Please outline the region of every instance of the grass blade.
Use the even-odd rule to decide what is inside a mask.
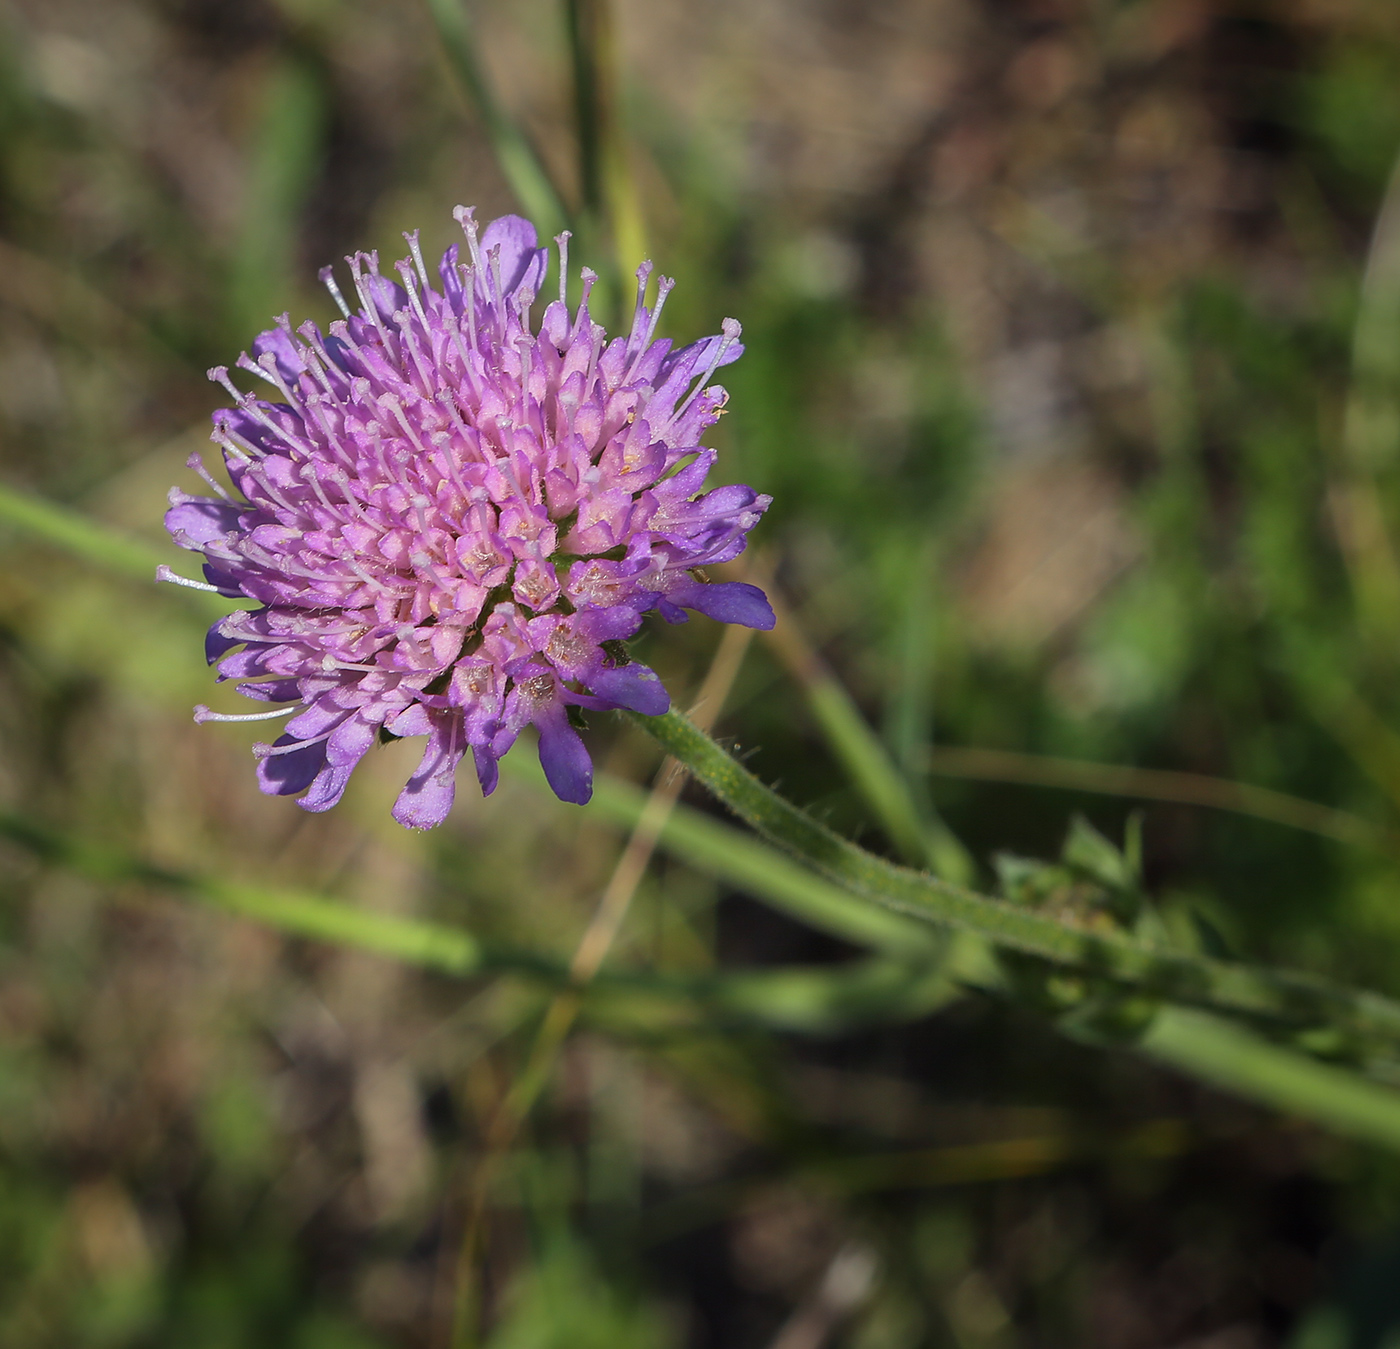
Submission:
[[[500,104],[478,53],[476,39],[463,0],[426,0],[427,7],[451,66],[487,132],[503,174],[525,212],[546,239],[569,226],[569,214],[562,197],[527,135]]]
[[[1163,1009],[1139,1045],[1140,1051],[1223,1090],[1259,1102],[1353,1138],[1400,1151],[1400,1092],[1367,1080],[1344,1068],[1332,1066],[1271,1043],[1237,1025],[1206,1013],[1178,1008]]]
[[[774,652],[798,682],[826,740],[892,842],[908,862],[930,866],[935,873],[956,884],[971,884],[976,876],[976,864],[966,848],[930,808],[922,811],[906,778],[875,731],[868,724],[850,694],[810,647],[790,610],[773,596],[771,582],[765,582],[779,621],[766,636]]]

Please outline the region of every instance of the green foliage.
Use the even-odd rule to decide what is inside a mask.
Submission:
[[[668,1349],[680,1341],[658,1312],[607,1281],[596,1267],[587,1248],[563,1235],[547,1241],[528,1268],[519,1273],[506,1293],[498,1326],[487,1342],[491,1349]]]
[[[1400,143],[1400,71],[1393,50],[1379,43],[1337,43],[1320,71],[1304,82],[1301,119],[1306,129],[1319,140],[1329,163],[1350,177],[1363,200],[1372,200],[1384,183]]]

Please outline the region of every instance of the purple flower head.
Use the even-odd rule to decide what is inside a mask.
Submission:
[[[224,367],[211,372],[235,402],[214,414],[214,433],[238,497],[230,496],[192,459],[217,496],[196,498],[173,489],[166,524],[178,545],[203,554],[207,589],[258,602],[215,623],[207,638],[207,658],[249,698],[292,705],[247,719],[294,714],[274,744],[256,746],[260,787],[318,812],[336,804],[357,762],[380,737],[427,736],[426,752],[393,809],[403,826],[436,826],[452,806],[456,765],[470,748],[484,793],[495,788],[498,762],[528,723],[538,728],[540,762],[559,797],[582,804],[591,796],[592,763],[567,713],[570,707],[664,713],[670,700],[654,671],[628,659],[624,646],[650,610],[675,623],[691,608],[721,621],[770,628],[773,611],[755,586],[707,582],[697,569],[736,558],[771,499],[741,485],[702,491],[715,454],[698,443],[728,397],[710,377],[741,354],[738,323],[678,351],[654,333],[671,281],[661,278],[654,308],[644,303],[651,265],[641,267],[631,334],[609,341],[587,310],[594,274],[583,269],[583,299],[572,315],[565,304],[568,235],[559,236],[559,299],[546,304],[536,330],[530,315],[549,262],[527,220],[507,215],[478,232],[471,210],[458,208],[470,259],[449,248],[432,283],[414,233],[396,281],[381,275],[375,253],[348,258],[360,309],[351,313],[327,268],[322,275],[345,316],[324,334],[311,322],[293,331],[286,315],[237,364],[274,387],[272,402],[237,390]],[[228,720],[199,707],[196,720]]]

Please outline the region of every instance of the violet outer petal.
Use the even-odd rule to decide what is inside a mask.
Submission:
[[[403,827],[425,829],[435,827],[443,822],[451,809],[455,795],[455,770],[466,749],[459,714],[452,713],[434,719],[433,728],[423,757],[415,773],[409,778],[392,811],[393,817]]]
[[[279,373],[290,384],[294,384],[305,368],[304,362],[294,343],[286,331],[280,327],[260,333],[251,343],[253,358],[257,358],[268,353],[272,354]]]
[[[238,581],[229,573],[222,570],[207,561],[202,565],[202,571],[206,581],[218,588],[220,594],[227,598],[247,598]]]
[[[569,723],[562,703],[556,701],[540,711],[534,719],[539,731],[539,759],[551,788],[561,800],[580,805],[587,804],[592,794],[593,765],[582,739]]]
[[[347,720],[352,714],[348,709],[338,706],[332,698],[322,697],[309,704],[287,724],[286,733],[295,739],[314,739],[328,733]]]
[[[479,246],[484,259],[492,248],[499,248],[499,262],[503,299],[512,295],[529,281],[537,292],[543,277],[545,252],[536,249],[537,235],[534,224],[519,215],[505,215],[490,222],[481,235]]]
[[[474,745],[472,749],[474,762],[483,796],[490,796],[499,782],[498,758],[489,745]]]
[[[583,610],[575,623],[575,628],[595,642],[607,640],[625,640],[633,636],[641,624],[641,616],[637,611],[624,604],[617,604],[606,608],[589,607]]]
[[[414,703],[385,720],[385,728],[392,734],[404,738],[433,733],[427,710],[422,704]]]
[[[775,615],[765,595],[758,587],[743,582],[726,582],[708,583],[697,582],[670,590],[669,599],[724,623],[731,623],[766,631],[774,627]]]
[[[633,663],[616,668],[599,668],[589,673],[586,681],[594,694],[614,704],[651,716],[663,715],[670,708],[669,696],[659,677],[647,666],[637,663]]]
[[[302,749],[263,758],[258,763],[256,773],[260,789],[264,794],[284,796],[296,794],[309,786],[325,766],[325,742],[317,742]],[[275,748],[295,742],[296,738],[283,733],[273,742]]]
[[[348,774],[375,743],[381,721],[366,716],[362,710],[341,722],[331,734],[327,743],[327,759],[335,768],[344,768]]]
[[[330,809],[339,802],[352,774],[353,766],[343,767],[328,764],[317,776],[307,793],[296,801],[300,807],[312,813],[319,813]]]
[[[205,637],[205,655],[207,663],[212,665],[230,650],[241,644],[244,639],[228,637],[220,631],[222,619],[210,627]]]
[[[221,540],[238,529],[238,518],[243,508],[208,498],[188,498],[169,508],[164,517],[165,528],[173,535],[180,534],[199,547]]]
[[[291,702],[298,701],[300,696],[297,678],[287,677],[256,683],[246,681],[235,686],[235,691],[251,699],[269,702]]]

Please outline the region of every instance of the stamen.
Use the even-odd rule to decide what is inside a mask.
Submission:
[[[331,334],[344,343],[357,359],[362,373],[350,377],[352,395],[358,399],[367,399],[371,383],[365,372],[375,373],[374,368],[362,347],[350,333],[348,326],[344,321],[337,321],[331,325]],[[357,385],[363,385],[365,392],[360,392]]]
[[[465,446],[468,451],[474,452],[479,462],[485,462],[486,457],[480,451],[479,436],[474,436],[465,422],[457,405],[455,397],[450,390],[443,390],[436,400],[440,406],[446,408],[462,437]]]
[[[246,353],[240,357],[239,366],[259,374],[280,391],[291,406],[301,409],[302,399],[293,392],[284,379],[273,354],[269,352],[260,356],[255,363],[251,362],[245,364]]]
[[[459,264],[463,282],[463,287],[465,314],[467,320],[470,345],[474,350],[479,348],[476,321],[475,296],[475,281],[477,268]]]
[[[480,396],[475,373],[468,349],[463,339],[460,318],[454,315],[452,319],[447,325],[452,337],[455,348],[462,363],[464,378],[472,394],[479,398]],[[473,345],[475,342],[475,337],[473,332]]]
[[[294,740],[285,745],[276,746],[260,742],[253,745],[252,750],[254,756],[260,759],[291,753],[327,741],[335,728],[319,736],[304,740]]]
[[[393,317],[398,325],[401,348],[406,348],[422,382],[422,390],[413,390],[423,396],[430,396],[437,385],[430,349],[425,355],[420,355],[421,341],[410,322],[413,316],[407,310],[398,310]],[[422,321],[424,335],[430,335],[425,316]],[[417,295],[413,293],[415,305],[421,315],[421,307],[417,306]],[[405,379],[405,383],[409,388],[413,387],[410,379]]]
[[[702,377],[683,402],[665,423],[667,429],[681,418],[694,400],[706,386],[718,367],[723,357],[738,339],[742,331],[741,325],[733,318],[725,318],[721,324],[722,338]]]
[[[343,468],[337,465],[332,465],[324,471],[324,476],[336,485],[341,492],[346,506],[366,525],[373,526],[360,501],[350,490],[350,474]]]
[[[226,366],[217,366],[209,369],[206,373],[210,381],[220,383],[229,393],[236,402],[241,402],[245,395],[233,384]]]
[[[568,263],[568,247],[572,232],[566,230],[554,238],[559,254],[559,299],[561,304],[566,304],[567,299]]]
[[[431,333],[431,328],[419,296],[415,279],[412,270],[407,263],[402,261],[395,264],[396,268],[403,280],[414,312],[426,333]],[[417,254],[416,238],[414,244],[414,250]],[[421,270],[421,258],[419,264]]]
[[[197,452],[190,454],[186,462],[186,466],[198,474],[201,478],[222,500],[232,503],[233,499],[223,486],[214,479],[205,467],[201,455]]]
[[[320,480],[320,471],[316,462],[312,460],[307,462],[303,467],[301,475],[304,481],[309,480],[314,492],[329,513],[334,517],[339,517],[339,513],[329,499]]]
[[[628,337],[635,337],[638,329],[638,324],[645,309],[645,296],[650,276],[654,268],[654,264],[650,260],[646,260],[636,269],[637,289],[632,326]]]
[[[376,400],[376,405],[381,409],[388,409],[413,445],[426,457],[430,451],[420,440],[416,430],[407,419],[401,399],[392,394],[386,393]]]
[[[347,319],[351,316],[351,312],[334,277],[333,267],[325,266],[319,270],[318,277],[326,287],[342,315]]]
[[[295,703],[288,707],[258,713],[242,714],[227,714],[214,712],[205,705],[197,705],[194,710],[194,720],[196,724],[205,724],[210,722],[239,723],[269,721],[288,715],[301,709],[303,704]]]
[[[598,278],[597,273],[585,266],[580,273],[582,286],[580,302],[576,311],[574,324],[570,336],[571,342],[578,334],[587,312],[587,305],[593,288]]]
[[[221,594],[220,588],[214,585],[184,577],[175,572],[167,564],[161,564],[156,568],[155,578],[157,582],[167,582],[195,590],[216,594]]]
[[[624,382],[630,379],[636,367],[650,346],[657,327],[662,310],[675,283],[673,279],[662,276],[658,282],[658,291],[656,303],[650,314],[645,333],[624,377]]]
[[[434,567],[430,555],[423,551],[416,551],[410,557],[410,561],[416,570],[426,575],[435,587],[442,591],[448,589],[448,584],[439,574]]]
[[[453,216],[463,230],[467,238],[474,268],[479,268],[481,260],[478,241],[477,227],[474,214],[474,208],[459,206],[453,210]]]
[[[285,444],[304,454],[314,453],[314,446],[278,425],[268,414],[252,394],[243,394],[239,400],[239,409],[250,414]]]
[[[460,475],[452,450],[450,433],[446,431],[437,431],[432,434],[430,438],[435,449],[439,452],[446,467],[444,481],[450,481],[465,499],[469,496],[469,490]],[[447,397],[451,397],[450,392]]]
[[[312,322],[308,321],[299,327],[297,331],[313,349],[319,358],[319,362],[312,362],[311,367],[328,392],[335,397],[336,391],[330,380],[329,371],[334,370],[343,377],[344,373],[332,359],[325,347],[322,335]]]
[[[420,246],[420,231],[416,229],[410,232],[404,232],[403,236],[409,245],[413,261],[422,280],[425,289],[431,291],[432,287],[424,262]]]
[[[372,263],[371,272],[377,276],[377,255],[358,253],[347,259],[351,266],[351,270],[357,294],[362,302],[363,310],[379,333],[386,352],[398,363],[398,358],[390,341],[389,334],[378,311],[378,307],[372,301],[367,289],[361,267],[362,257]]]
[[[371,574],[352,556],[344,556],[341,560],[348,566],[362,582],[372,588],[388,594],[403,593],[388,585],[384,578],[377,578]]]
[[[253,462],[261,456],[261,451],[256,450],[251,444],[238,437],[242,444],[235,443],[233,435],[225,424],[220,424],[210,433],[210,439],[234,457],[247,463]]]
[[[249,465],[246,472],[268,497],[284,510],[293,515],[299,515],[300,511],[296,505],[288,501],[271,479],[264,465]]]
[[[490,268],[491,277],[494,283],[495,295],[499,303],[505,300],[500,263],[500,245],[495,245],[488,251],[487,256]]]

